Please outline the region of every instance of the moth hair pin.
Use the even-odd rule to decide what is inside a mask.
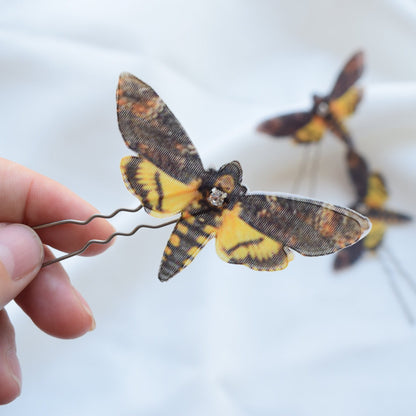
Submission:
[[[119,128],[127,147],[136,154],[124,157],[119,165],[126,188],[141,202],[136,210],[120,209],[109,215],[96,214],[85,221],[64,220],[38,226],[34,230],[64,224],[86,225],[96,218],[111,218],[122,211],[138,211],[143,207],[151,216],[159,218],[175,217],[167,222],[157,225],[140,224],[128,233],[116,232],[104,240],[90,240],[80,249],[44,263],[46,266],[82,253],[92,244],[106,244],[117,236],[131,236],[141,228],[160,228],[168,225],[175,224],[162,256],[158,276],[160,281],[167,281],[189,265],[201,250],[211,239],[215,239],[216,252],[224,262],[246,266],[254,270],[275,271],[285,269],[294,256],[292,250],[307,256],[318,256],[330,254],[356,243],[370,231],[371,223],[366,217],[350,209],[307,198],[259,192],[251,194],[242,182],[243,171],[239,162],[234,160],[217,169],[205,169],[196,148],[179,122],[163,101],[152,88],[131,74],[121,73],[116,96]]]
[[[416,295],[416,283],[408,272],[402,266],[400,262],[395,256],[391,248],[385,247],[384,236],[387,229],[390,225],[404,224],[413,220],[409,215],[386,208],[385,204],[389,196],[384,177],[379,173],[371,171],[365,158],[355,150],[350,149],[347,154],[347,162],[349,173],[356,195],[356,201],[353,205],[354,209],[369,217],[373,224],[373,228],[366,237],[355,245],[347,248],[336,255],[334,263],[334,269],[339,270],[349,267],[355,263],[367,252],[379,253],[378,259],[387,277],[394,296],[410,324],[415,324],[415,319],[403,293],[395,278],[401,278],[414,295]]]
[[[108,243],[118,236],[124,236],[126,237],[134,235],[140,228],[156,229],[161,228],[175,223],[178,219],[175,219],[164,223],[156,225],[144,224],[140,224],[135,227],[129,232],[115,232],[111,234],[104,240],[92,239],[85,243],[80,249],[50,260],[46,261],[41,266],[45,267],[50,265],[81,254],[87,250],[91,245],[96,244],[104,245]],[[51,227],[67,224],[73,224],[82,226],[88,224],[97,218],[110,219],[122,212],[134,213],[139,211],[144,207],[141,204],[135,208],[130,209],[128,208],[119,208],[108,215],[102,214],[95,214],[85,220],[65,219],[39,225],[31,227],[36,231]]]

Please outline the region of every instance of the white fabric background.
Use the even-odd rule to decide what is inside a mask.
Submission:
[[[138,203],[122,184],[118,160],[129,153],[118,131],[115,108],[115,91],[119,72],[130,71],[153,87],[181,121],[199,151],[206,167],[217,167],[236,158],[243,164],[245,184],[252,190],[290,191],[303,151],[288,140],[274,141],[253,131],[257,122],[270,115],[309,107],[312,92],[327,93],[344,62],[360,47],[366,51],[365,99],[348,126],[372,168],[385,174],[390,191],[389,207],[416,215],[416,4],[413,0],[217,1],[23,1],[0,4],[0,131],[1,155],[58,180],[107,213],[121,206],[133,207]],[[97,330],[71,342],[52,338],[38,330],[14,304],[7,307],[16,326],[18,346],[24,380],[22,397],[0,410],[4,415],[291,415],[415,415],[416,403],[416,328],[408,325],[394,298],[378,258],[368,256],[355,267],[335,277],[331,270],[334,257],[306,258],[298,255],[285,271],[265,274],[225,263],[218,258],[211,242],[188,268],[164,285],[156,279],[159,263],[170,229],[139,232],[134,238],[120,238],[111,249],[98,257],[69,259],[65,264],[74,283],[89,302],[97,320]],[[328,135],[322,143],[316,198],[339,204],[350,204],[354,195],[346,173],[343,144]],[[385,238],[402,265],[415,275],[415,224],[390,228]],[[114,221],[118,229],[126,231],[151,218],[142,213],[125,215]],[[403,286],[415,314],[416,298]]]

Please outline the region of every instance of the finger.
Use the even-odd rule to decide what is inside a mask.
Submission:
[[[95,208],[62,185],[46,177],[8,160],[0,158],[0,195],[2,195],[2,202],[0,206],[0,220],[7,222],[25,223],[31,226],[43,224],[62,219],[75,219],[84,220],[98,212]],[[104,239],[115,231],[110,223],[103,219],[98,219],[85,226],[68,225],[53,227],[38,232],[43,242],[62,251],[69,252],[81,248],[89,239]],[[85,253],[92,255],[104,251],[108,245],[92,245]]]
[[[0,312],[0,405],[5,404],[10,402],[20,395],[21,387],[21,372],[19,363],[16,354],[15,333],[7,314],[6,310],[2,309]]]
[[[22,224],[3,224],[0,224],[0,309],[4,307],[8,302],[16,297],[32,280],[40,270],[43,259],[43,246],[37,234],[29,227]]]
[[[67,274],[58,262],[49,266],[42,268],[35,279],[22,292],[15,300],[16,302],[40,329],[49,334],[61,338],[75,338],[95,328],[95,322],[91,311],[86,302],[71,284]],[[49,260],[53,257],[49,250],[45,248],[45,260]]]

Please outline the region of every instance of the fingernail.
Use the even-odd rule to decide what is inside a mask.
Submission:
[[[20,393],[21,387],[21,370],[16,353],[15,349],[14,348],[10,348],[7,352],[7,362],[8,360],[9,373],[18,386]]]
[[[92,312],[89,306],[85,300],[79,292],[74,288],[73,287],[73,291],[81,305],[90,317],[91,321],[89,331],[93,331],[96,327],[96,323]]]
[[[0,262],[4,265],[10,277],[14,280],[18,280],[26,276],[37,269],[40,269],[43,259],[43,248],[42,243],[35,231],[26,225],[20,224],[0,224]]]

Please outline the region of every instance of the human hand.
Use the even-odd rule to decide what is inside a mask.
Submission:
[[[63,186],[50,179],[12,162],[0,158],[0,193],[1,197],[0,210],[0,404],[6,404],[18,396],[21,388],[21,373],[16,351],[14,330],[4,306],[13,299],[41,330],[51,335],[62,338],[75,338],[95,328],[95,322],[91,311],[86,302],[71,284],[69,279],[59,262],[41,269],[42,262],[54,257],[43,243],[62,251],[70,252],[79,248],[92,238],[104,239],[114,231],[111,225],[103,219],[98,219],[85,226],[63,225],[41,230],[38,236],[30,226],[46,223],[62,219],[86,219],[97,212],[93,207]],[[84,254],[95,255],[105,250],[109,246],[93,245]]]

